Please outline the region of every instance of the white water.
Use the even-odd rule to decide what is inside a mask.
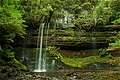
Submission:
[[[44,26],[46,25],[42,24],[39,28],[38,37],[37,44],[36,57],[36,61],[35,68],[34,72],[46,72],[46,55],[47,54],[43,53],[43,42],[44,30]],[[40,28],[41,28],[41,29],[40,30]]]

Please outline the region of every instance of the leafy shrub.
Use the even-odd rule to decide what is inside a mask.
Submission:
[[[2,60],[4,60],[4,62],[3,63],[17,67],[19,70],[27,70],[27,67],[21,63],[21,62],[16,59],[15,58],[15,53],[9,49],[3,49],[5,50],[0,50],[0,55]]]
[[[119,18],[117,19],[116,19],[113,21],[111,22],[114,24],[120,24],[120,18]]]
[[[0,19],[1,17],[0,22],[0,29],[3,33],[3,31],[10,33],[12,32],[13,34],[13,32],[21,36],[24,34],[25,34],[25,30],[24,29],[25,25],[23,25],[24,20],[22,18],[22,14],[20,10],[18,9],[19,7],[19,3],[18,5],[19,0],[15,1],[16,0],[3,0],[5,1],[0,1],[0,2],[4,2],[3,3],[0,7]]]
[[[47,52],[48,52],[50,56],[55,57],[57,59],[61,58],[62,56],[62,55],[58,50],[60,49],[54,46],[48,46],[47,48]]]
[[[16,54],[9,49],[2,49],[4,50],[0,50],[0,56],[1,56],[3,60],[8,61],[13,61],[11,60],[15,58],[14,54]]]
[[[112,57],[110,53],[108,53],[106,49],[99,49],[99,51],[98,55],[101,57]]]
[[[20,0],[1,0],[0,3],[3,3],[1,4],[0,5],[0,44],[1,48],[7,48],[9,47],[4,45],[10,45],[11,42],[14,42],[14,38],[17,36],[23,37],[23,36],[25,33],[25,25],[22,23],[25,22],[22,17],[22,14],[20,10],[20,3],[19,5]]]
[[[109,48],[116,48],[120,47],[120,39],[117,39],[117,41],[116,39],[114,43],[110,43],[109,46]]]

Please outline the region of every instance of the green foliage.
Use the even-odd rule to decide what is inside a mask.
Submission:
[[[2,4],[0,6],[0,44],[2,47],[3,48],[8,48],[9,44],[14,42],[13,39],[17,36],[23,37],[23,36],[25,33],[25,25],[23,25],[24,19],[23,21],[21,10],[20,12],[19,5],[19,0],[3,0],[1,1],[0,1]],[[11,48],[10,46],[9,48]]]
[[[112,10],[113,14],[111,18],[112,23],[115,24],[120,24],[120,3],[119,5],[120,1],[120,0],[112,0],[111,5]]]
[[[61,13],[59,13],[59,7],[60,9],[59,5],[61,4],[60,1],[61,0],[30,0],[24,1],[26,0],[21,0],[22,10],[24,14],[24,19],[26,20],[26,24],[30,27],[32,27],[34,29],[38,28],[40,24],[44,22],[45,23],[47,23],[51,21],[52,19],[53,17],[55,22],[56,18],[55,16],[57,16]],[[54,13],[54,17],[53,15]]]
[[[17,1],[13,0],[4,0],[7,2],[3,2],[5,3],[1,5],[0,8],[0,18],[1,16],[0,23],[0,30],[3,32],[13,33],[17,34],[21,36],[24,34],[25,34],[24,29],[24,25],[23,24],[24,20],[22,19],[22,15],[19,9],[17,8],[19,7],[15,7],[20,5],[16,4]]]
[[[109,46],[109,48],[119,48],[120,46],[120,39],[117,39],[117,41],[116,39],[114,43],[110,43]]]
[[[53,31],[54,34],[52,34],[53,36],[59,38],[61,35],[62,39],[60,40],[65,41],[74,41],[75,34],[78,41],[81,41],[79,40],[86,42],[89,40],[90,42],[90,37],[88,40],[88,36],[93,33],[86,33],[88,32],[94,28],[97,29],[97,26],[113,24],[120,24],[120,4],[119,6],[120,0],[1,0],[0,3],[0,48],[2,48],[0,55],[9,60],[9,59],[13,59],[13,63],[14,62],[19,65],[21,65],[15,58],[14,53],[9,50],[4,50],[4,48],[11,48],[10,44],[13,43],[16,36],[21,36],[22,38],[25,33],[25,25],[23,24],[26,24],[30,30],[37,29],[41,23],[50,23],[50,27],[54,27],[55,26],[56,28],[55,32]],[[74,66],[81,67],[82,63],[83,65],[82,60],[85,61],[85,64],[88,64],[87,61],[94,62],[95,60],[96,62],[98,57],[91,57],[83,59],[77,58],[66,58],[63,54],[58,51],[59,49],[56,47],[49,46],[47,49],[48,53],[52,56],[57,58],[55,59],[60,59],[63,63]],[[103,58],[110,55],[104,49],[100,49],[99,54],[100,58]],[[115,43],[110,43],[110,47],[119,47],[120,45],[120,40],[116,40]],[[88,34],[87,39],[85,36],[81,37],[84,34]],[[79,61],[81,61],[80,64],[81,65],[78,65]],[[61,31],[62,30],[63,31],[64,30],[63,34]],[[55,24],[55,25],[51,25],[51,24]],[[66,17],[67,19],[67,20],[65,19]],[[73,32],[76,31],[76,33]],[[59,34],[58,34],[59,32],[61,33]]]
[[[117,19],[116,19],[113,21],[111,22],[114,24],[120,24],[120,18],[119,18]]]
[[[119,4],[115,1],[117,0],[95,0],[97,1],[91,0],[80,1],[76,0],[58,0],[30,0],[24,1],[26,0],[21,0],[22,8],[24,15],[24,19],[25,19],[28,26],[31,27],[38,28],[40,24],[40,23],[45,22],[49,22],[53,23],[57,21],[55,20],[59,21],[65,17],[68,16],[72,17],[72,21],[74,21],[70,23],[72,23],[78,26],[75,26],[81,28],[79,29],[84,29],[89,31],[91,29],[96,26],[102,25],[111,24],[111,22],[118,24],[119,23],[119,17],[116,17],[119,11],[117,10],[120,10],[115,8],[119,8]],[[61,27],[62,25],[58,26]],[[116,1],[120,2],[118,0]],[[117,18],[118,20],[116,20]]]
[[[82,4],[81,7],[82,7],[82,11],[78,14],[77,13],[77,17],[75,17],[74,22],[76,25],[80,27],[80,29],[89,30],[93,27],[96,27],[102,25],[107,25],[112,23],[115,24],[119,24],[120,20],[119,17],[120,19],[120,11],[119,6],[120,8],[119,1],[120,0],[100,0],[95,2],[97,3],[95,4],[90,3],[92,2],[86,2]],[[90,9],[86,9],[86,8],[88,4]],[[82,6],[82,5],[86,5],[84,6]],[[90,7],[91,6],[93,7]]]
[[[16,54],[9,49],[3,49],[5,50],[0,50],[0,56],[4,59],[2,60],[9,61],[10,61],[14,59],[15,58],[14,54]]]
[[[80,27],[78,28],[88,31],[96,24],[94,24],[94,20],[91,14],[84,12],[82,13],[84,14],[80,14],[77,19],[74,20],[74,23]]]
[[[13,50],[11,50],[12,46],[11,48],[11,43],[13,44],[15,37],[18,36],[23,37],[23,36],[25,33],[25,25],[22,23],[25,22],[22,17],[22,14],[20,10],[20,0],[1,0],[0,3],[0,49],[1,47],[0,51],[0,55],[3,61],[9,65],[15,66],[20,69],[27,69],[26,66],[25,67],[22,63],[15,59],[15,54]]]
[[[2,63],[10,65],[17,67],[19,70],[27,70],[27,67],[21,63],[21,62],[16,59],[15,58],[15,53],[9,49],[3,49],[5,50],[0,50],[0,55],[2,60],[4,60],[4,62]]]
[[[60,50],[54,47],[49,46],[47,49],[47,52],[53,57],[54,57],[58,60],[66,65],[71,66],[69,67],[74,67],[81,68],[86,67],[88,65],[96,63],[106,63],[110,61],[108,60],[110,60],[112,56],[106,52],[106,50],[101,49],[99,55],[97,56],[91,56],[82,58],[80,57],[74,57],[76,56],[71,57],[67,57],[58,51]]]
[[[107,57],[111,58],[113,56],[109,53],[108,53],[106,49],[99,49],[99,51],[98,55],[101,57]]]
[[[96,24],[100,25],[104,25],[109,23],[109,20],[112,15],[111,6],[110,8],[111,2],[113,0],[110,1],[103,0],[99,1],[97,6],[95,8],[93,12],[93,15],[96,20],[97,20],[96,23]]]
[[[14,42],[13,38],[14,39],[16,35],[17,34],[13,33],[2,32],[1,34],[0,32],[0,36],[1,40],[0,38],[0,44],[2,48],[12,48],[12,46],[10,44]]]
[[[76,34],[77,38],[78,38],[82,39],[82,43],[83,42],[86,42],[84,41],[91,39],[87,37],[91,35],[92,35],[92,32],[95,31],[97,31],[95,32],[99,31],[101,25],[101,30],[103,30],[104,30],[105,27],[104,26],[107,25],[115,24],[119,24],[119,15],[120,17],[119,12],[119,3],[117,3],[117,1],[120,2],[117,0],[118,1],[114,0],[99,0],[95,2],[97,3],[93,4],[90,2],[89,1],[91,0],[86,0],[88,1],[81,4],[80,5],[81,9],[82,8],[81,12],[78,11],[78,13],[73,13],[74,15],[73,23],[74,23],[76,28],[75,31],[76,29]],[[97,37],[94,36],[94,33],[93,36],[94,37],[95,37],[96,41],[97,41],[101,40]],[[110,41],[110,39],[105,37],[106,39],[104,40]],[[87,6],[92,6],[90,7],[88,8],[90,9],[85,9],[87,8]],[[82,37],[82,34],[86,34],[84,37]],[[91,31],[91,33],[89,34],[87,34],[89,32]],[[102,29],[102,25],[103,27],[103,29]],[[84,5],[86,6],[82,6],[83,5]],[[99,40],[96,39],[98,38]],[[118,9],[116,9],[117,7]],[[81,38],[85,38],[83,39]]]
[[[63,58],[62,57],[62,53],[61,53],[57,50],[60,50],[54,46],[48,46],[47,48],[47,52],[48,52],[50,56],[55,57],[57,59]]]
[[[63,21],[66,16],[72,17],[71,20],[72,18],[71,24],[74,24],[74,27],[80,27],[78,28],[86,30],[88,31],[94,27],[96,26],[110,24],[112,23],[110,22],[117,23],[115,22],[120,23],[118,18],[119,17],[114,17],[114,14],[117,16],[118,15],[114,13],[117,13],[118,13],[118,11],[117,9],[113,9],[119,6],[118,4],[116,5],[115,6],[116,2],[115,0],[95,0],[97,1],[91,0],[80,1],[76,0],[58,0],[30,0],[24,1],[26,0],[21,0],[22,8],[24,15],[24,19],[26,20],[26,24],[30,27],[38,28],[40,24],[40,23],[45,22],[49,22],[53,23],[57,21],[56,20],[60,22],[61,18]],[[58,26],[60,27],[63,26],[64,23],[62,21],[62,25]],[[69,21],[70,19],[66,20]],[[117,19],[118,19],[118,20],[114,20]],[[67,26],[68,28],[68,25]]]
[[[21,62],[14,58],[12,61],[8,62],[8,64],[12,65],[16,67],[18,68],[16,69],[23,70],[27,71],[28,70],[27,66],[21,63]]]

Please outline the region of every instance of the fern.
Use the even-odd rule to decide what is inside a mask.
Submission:
[[[114,43],[110,43],[109,46],[111,48],[116,48],[120,47],[120,39],[117,39],[117,41],[116,39]]]

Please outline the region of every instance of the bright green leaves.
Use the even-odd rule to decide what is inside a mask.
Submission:
[[[111,2],[111,6],[113,14],[111,20],[113,24],[120,24],[120,3],[119,5],[120,1],[120,0],[114,0]]]
[[[0,29],[4,29],[8,32],[10,33],[13,32],[21,36],[24,34],[25,34],[24,29],[24,25],[23,24],[24,20],[22,19],[22,15],[20,11],[20,10],[17,9],[14,4],[10,5],[8,3],[6,7],[6,5],[1,6],[0,9],[0,14],[1,12],[0,18],[1,16],[0,23]],[[10,0],[6,0],[8,1]]]
[[[58,51],[59,49],[53,46],[48,46],[47,48],[47,52],[48,52],[50,56],[55,57],[57,59],[59,59],[63,57],[62,55],[63,54]]]
[[[73,14],[75,15],[74,23],[81,28],[88,29],[86,30],[90,29],[90,25],[92,27],[103,25],[107,25],[112,23],[115,24],[119,24],[120,22],[119,17],[120,19],[120,15],[119,4],[115,1],[117,0],[106,0],[108,1],[104,0],[100,0],[94,4],[88,1],[89,2],[85,2],[80,5],[81,7],[80,11],[81,12],[77,11],[77,14]]]
[[[5,63],[12,65],[13,65],[19,68],[20,67],[21,69],[21,67],[25,69],[26,69],[26,66],[25,66],[19,62],[19,61],[15,59],[15,54],[12,49],[14,48],[10,45],[12,44],[13,46],[14,39],[17,37],[15,36],[19,37],[17,36],[23,37],[25,33],[25,25],[22,23],[26,22],[23,20],[23,18],[20,8],[20,3],[19,5],[20,1],[18,0],[1,0],[0,3],[1,3],[0,6],[0,54],[1,58],[4,62]]]
[[[110,43],[109,46],[111,48],[119,48],[120,46],[120,39],[117,40],[116,39],[114,43]]]
[[[25,33],[25,25],[23,25],[24,20],[23,20],[21,12],[18,8],[19,4],[18,6],[18,1],[14,0],[5,0],[3,1],[4,5],[3,3],[0,7],[0,37],[1,35],[0,45],[4,45],[3,46],[7,44],[7,45],[12,42],[13,42],[13,39],[17,36],[23,37],[23,36]],[[0,2],[2,3],[2,1]],[[12,33],[12,37],[11,35]],[[9,37],[6,37],[7,36]]]
[[[96,20],[97,20],[96,23],[98,25],[105,25],[109,23],[109,20],[112,15],[112,11],[110,7],[111,3],[111,1],[109,1],[101,0],[98,4],[93,12],[93,15]]]
[[[120,24],[120,18],[119,18],[117,19],[116,19],[113,21],[111,22],[114,24]]]

